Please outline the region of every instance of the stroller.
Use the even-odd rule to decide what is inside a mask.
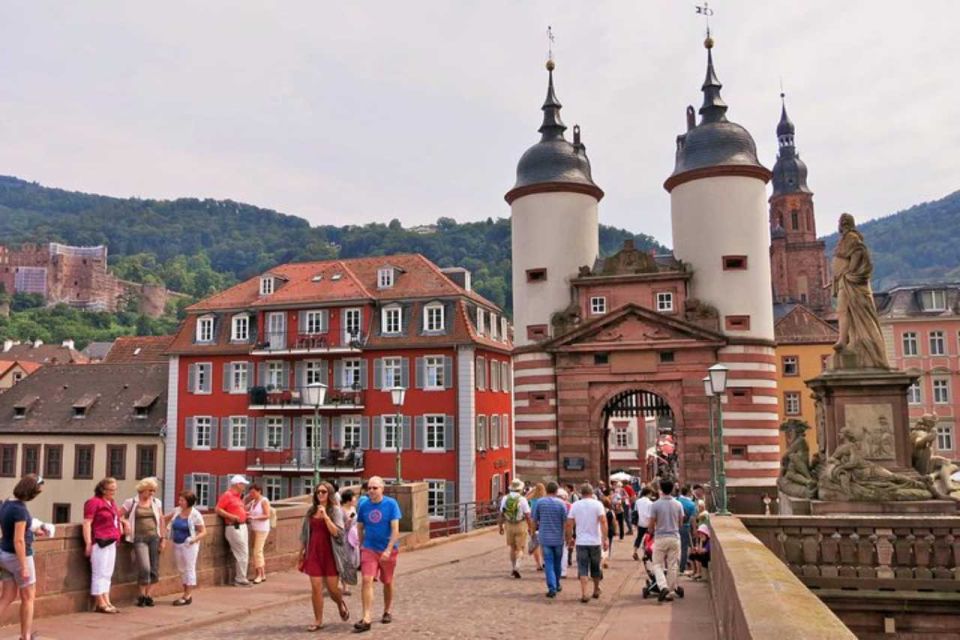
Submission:
[[[641,547],[643,550],[642,562],[647,574],[647,580],[645,585],[642,590],[642,598],[646,599],[652,595],[659,595],[660,589],[657,583],[653,567],[652,554],[653,556],[653,534],[648,532],[644,536],[641,542]],[[682,587],[678,585],[675,592],[678,598],[684,598],[684,591]]]

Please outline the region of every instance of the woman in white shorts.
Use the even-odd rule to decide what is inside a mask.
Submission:
[[[0,595],[0,617],[19,593],[21,599],[20,614],[20,622],[21,638],[33,638],[32,630],[35,596],[36,573],[34,564],[33,547],[34,534],[31,530],[32,518],[25,504],[42,492],[43,480],[34,474],[27,474],[18,482],[13,491],[14,497],[5,501],[0,508],[0,530],[2,534],[0,541],[0,564],[3,586]],[[45,535],[41,528],[37,535]]]

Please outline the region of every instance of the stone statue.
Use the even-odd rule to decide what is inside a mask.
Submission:
[[[845,213],[840,216],[839,229],[841,236],[835,250],[832,262],[833,281],[832,292],[837,301],[837,314],[839,322],[839,338],[833,348],[838,353],[834,358],[834,368],[874,368],[889,369],[881,329],[870,283],[873,271],[871,257],[862,235],[857,231],[853,215]]]
[[[927,480],[911,477],[893,472],[863,457],[858,432],[849,427],[844,427],[839,431],[840,443],[823,467],[820,473],[818,495],[821,500],[858,501],[895,501],[926,500],[933,499]]]
[[[782,423],[780,429],[785,433],[787,448],[785,455],[781,458],[780,475],[777,484],[779,489],[782,493],[796,498],[811,499],[816,497],[818,484],[817,470],[811,466],[810,453],[804,434],[809,427],[803,420],[789,419]]]
[[[914,467],[920,474],[928,479],[933,494],[938,498],[960,501],[960,483],[952,478],[960,468],[947,458],[933,454],[933,445],[937,436],[937,423],[938,419],[936,414],[924,414],[911,429],[912,457],[912,463]]]

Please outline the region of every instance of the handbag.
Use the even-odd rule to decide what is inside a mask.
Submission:
[[[357,566],[354,564],[350,547],[346,542],[346,534],[341,531],[337,536],[331,536],[333,553],[337,570],[341,580],[346,584],[353,586],[358,584],[357,575]]]

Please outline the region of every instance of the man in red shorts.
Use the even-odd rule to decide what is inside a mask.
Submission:
[[[382,624],[392,623],[391,608],[393,597],[393,577],[398,555],[400,508],[396,500],[384,495],[384,480],[378,476],[372,476],[368,482],[368,499],[360,503],[357,510],[357,530],[361,548],[362,602],[363,612],[361,620],[354,624],[354,632],[365,632],[371,628],[371,613],[374,596],[374,578],[379,579],[383,585],[384,603],[384,612],[381,619]]]

